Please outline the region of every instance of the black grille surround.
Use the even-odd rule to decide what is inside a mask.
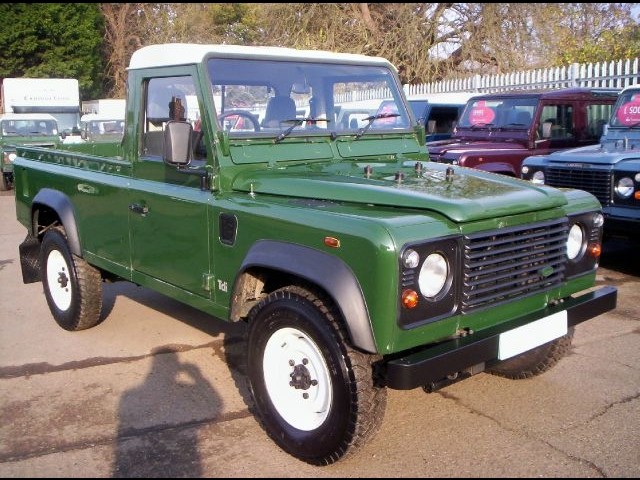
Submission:
[[[545,184],[554,187],[574,188],[586,191],[594,195],[600,202],[602,206],[606,206],[610,204],[612,200],[612,190],[613,176],[611,171],[585,168],[577,168],[547,167],[545,171]]]
[[[469,235],[463,237],[463,249],[464,267],[460,308],[460,313],[467,314],[488,307],[511,301],[558,287],[563,280],[567,262],[566,247],[569,225],[568,219],[565,217],[549,221]]]

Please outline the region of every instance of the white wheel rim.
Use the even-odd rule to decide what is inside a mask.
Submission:
[[[69,273],[69,267],[62,254],[57,250],[52,250],[47,257],[47,284],[51,297],[57,308],[63,311],[67,310],[71,304],[72,291],[71,284],[71,279]]]
[[[300,430],[310,431],[320,427],[329,415],[332,402],[332,384],[326,363],[318,347],[312,339],[302,331],[292,328],[283,328],[274,333],[266,344],[263,357],[263,370],[266,388],[270,399],[277,411],[288,424]],[[299,375],[291,377],[295,370]]]

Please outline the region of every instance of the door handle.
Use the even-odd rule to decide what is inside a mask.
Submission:
[[[129,208],[132,212],[137,213],[145,217],[149,210],[147,206],[145,206],[138,204],[134,203],[129,205]]]

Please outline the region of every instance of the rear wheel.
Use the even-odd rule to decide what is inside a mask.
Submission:
[[[328,465],[356,450],[375,434],[382,422],[386,405],[386,390],[373,383],[372,363],[377,357],[356,351],[348,346],[345,333],[338,320],[336,311],[312,292],[298,287],[288,287],[272,293],[251,311],[248,334],[247,357],[249,383],[258,417],[268,435],[282,448],[293,456],[314,465]]]
[[[64,330],[75,331],[90,328],[99,323],[102,306],[102,279],[99,271],[90,265],[83,259],[72,254],[69,248],[64,230],[60,228],[51,228],[45,235],[41,246],[40,259],[41,276],[48,305],[55,320]]]
[[[494,375],[512,379],[522,379],[529,378],[544,373],[557,364],[557,362],[567,354],[570,350],[574,333],[574,327],[570,327],[566,335],[528,351],[498,363],[491,367],[486,369],[486,372]]]

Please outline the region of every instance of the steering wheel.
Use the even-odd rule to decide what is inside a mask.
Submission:
[[[241,117],[247,119],[251,124],[255,132],[260,131],[260,126],[258,118],[254,115],[247,111],[241,110],[229,110],[224,113],[217,116],[220,123],[224,125],[224,120],[229,117]],[[237,129],[236,127],[235,131],[243,130],[247,130],[244,128]],[[235,122],[234,127],[237,125],[238,121]]]

